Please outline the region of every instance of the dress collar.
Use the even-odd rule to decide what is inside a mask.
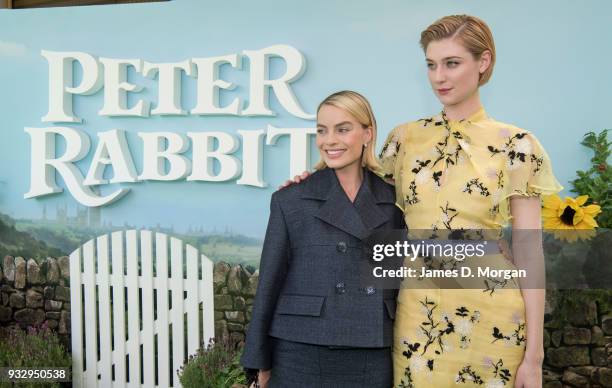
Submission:
[[[470,115],[467,119],[455,120],[448,120],[444,111],[441,112],[442,120],[451,125],[458,124],[465,124],[477,122],[485,119],[488,117],[484,108],[485,107],[480,107],[477,111]]]

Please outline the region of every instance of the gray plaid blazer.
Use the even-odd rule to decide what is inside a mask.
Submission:
[[[274,193],[271,198],[270,215],[261,258],[259,281],[241,363],[245,368],[266,369],[272,368],[270,336],[292,341],[319,345],[376,348],[391,346],[393,321],[395,313],[397,290],[377,289],[360,281],[360,260],[366,260],[362,251],[362,241],[374,231],[405,228],[402,211],[395,206],[395,189],[368,169],[364,169],[364,180],[352,204],[341,187],[333,169],[327,168],[314,173],[302,183],[289,186]]]

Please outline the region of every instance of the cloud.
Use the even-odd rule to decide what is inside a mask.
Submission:
[[[26,46],[22,44],[18,43],[1,41],[0,39],[0,56],[9,57],[22,57],[26,55],[28,50]]]

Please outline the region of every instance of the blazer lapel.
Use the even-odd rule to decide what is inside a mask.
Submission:
[[[384,191],[378,186],[379,182],[378,180],[372,179],[372,174],[368,169],[364,169],[364,182],[355,200],[354,205],[362,219],[366,227],[370,233],[376,228],[389,220],[389,216],[377,205],[384,203],[394,205],[395,200],[394,196],[391,197]]]
[[[329,196],[325,202],[314,216],[335,227],[360,239],[367,238],[368,232],[354,207],[338,183],[337,188],[332,189]]]
[[[388,220],[388,216],[378,208],[377,203],[381,203],[372,190],[371,185],[372,181],[369,170],[364,169],[364,181],[356,197],[355,202],[351,203],[341,186],[333,170],[327,168],[305,181],[308,185],[305,189],[302,198],[319,200],[324,202],[314,216],[331,225],[362,240],[368,237],[372,230]]]

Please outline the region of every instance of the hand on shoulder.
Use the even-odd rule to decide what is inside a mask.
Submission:
[[[305,171],[300,175],[296,175],[291,181],[291,179],[286,181],[280,186],[278,188],[279,190],[289,186],[293,184],[298,184],[309,177],[311,173],[307,171]]]

